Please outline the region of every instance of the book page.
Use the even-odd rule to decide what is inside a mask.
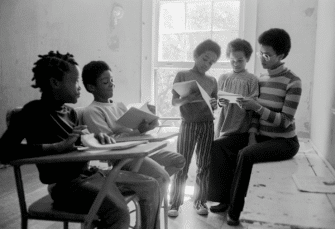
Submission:
[[[148,113],[150,113],[154,114],[149,108],[149,104],[148,103],[150,102],[147,102],[143,104],[139,109]]]
[[[211,105],[210,102],[211,98],[210,97],[207,93],[201,86],[198,82],[196,82],[201,94],[203,99],[204,99],[212,114],[213,114],[213,110]]]
[[[223,91],[219,91],[218,93],[218,97],[221,98],[223,98],[229,100],[230,103],[237,103],[236,99],[241,98],[243,98],[243,96],[238,94],[231,93]]]
[[[173,85],[173,89],[181,96],[179,97],[184,97],[188,95],[193,91],[198,90],[197,82],[194,80],[190,80],[192,81],[187,81],[175,83]]]
[[[137,129],[140,123],[144,120],[145,120],[150,123],[155,120],[159,118],[159,117],[151,113],[150,111],[148,112],[142,110],[134,107],[131,107],[124,115],[119,118],[116,122],[121,125],[132,129]]]

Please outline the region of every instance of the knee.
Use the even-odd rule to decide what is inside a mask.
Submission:
[[[161,177],[160,177],[162,185],[164,186],[168,186],[168,185],[170,182],[170,175],[166,172],[164,173],[162,173]]]

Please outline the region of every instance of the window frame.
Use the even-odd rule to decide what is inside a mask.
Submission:
[[[160,0],[142,0],[142,39],[141,70],[141,84],[140,101],[143,102],[150,101],[151,103],[155,103],[155,81],[154,77],[155,73],[154,70],[156,67],[169,68],[192,68],[195,62],[158,62],[157,60],[155,51],[158,47],[158,29],[156,23],[159,17],[158,13]],[[241,15],[239,35],[242,38],[248,40],[254,49],[254,51],[248,63],[248,72],[254,72],[255,67],[255,63],[256,35],[257,13],[257,0],[241,0]],[[213,65],[212,68],[217,69],[226,68],[230,67],[229,62],[220,62]]]

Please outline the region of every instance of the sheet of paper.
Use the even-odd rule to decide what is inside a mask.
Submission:
[[[237,103],[236,99],[239,98],[243,98],[243,96],[238,94],[231,93],[223,91],[219,91],[218,93],[218,97],[221,98],[223,98],[229,100],[230,103]]]
[[[175,83],[173,85],[173,89],[182,97],[186,96],[191,93],[191,91],[199,90],[197,88],[197,82],[194,80],[190,80],[192,81],[187,81]]]
[[[199,90],[203,100],[198,100],[192,102],[201,102],[204,100],[209,108],[213,116],[213,111],[210,102],[210,97],[207,93],[197,81],[193,80],[189,81],[181,82],[173,84],[173,89],[182,97],[186,96],[192,92],[192,91]]]
[[[319,193],[335,193],[335,185],[334,180],[330,179],[326,179],[325,177],[309,176],[303,176],[295,174],[292,175],[294,181],[297,186],[298,190],[306,192]]]
[[[209,95],[207,93],[201,86],[198,82],[196,82],[202,96],[210,110],[213,115],[213,110],[211,105],[210,103],[210,99],[211,99]]]

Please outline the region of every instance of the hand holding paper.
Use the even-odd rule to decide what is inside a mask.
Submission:
[[[145,103],[142,107],[138,109],[139,108],[132,107],[122,116],[116,121],[119,124],[132,129],[138,129],[140,124],[145,120],[149,124],[156,120],[158,120],[159,117],[153,114],[150,110],[147,103]]]
[[[209,95],[207,93],[201,86],[197,81],[193,80],[189,81],[187,81],[176,83],[173,84],[173,88],[180,96],[181,97],[189,96],[191,94],[200,92],[202,99],[200,100],[193,100],[193,102],[196,102],[205,101],[211,112],[213,115],[213,110],[211,104],[211,99]]]
[[[238,103],[237,99],[242,98],[243,98],[243,96],[238,94],[231,93],[223,91],[220,91],[218,92],[219,102],[222,97],[224,99],[225,99],[229,101],[229,103],[235,103],[239,104]],[[222,101],[221,99],[222,102],[226,102],[224,101]]]

